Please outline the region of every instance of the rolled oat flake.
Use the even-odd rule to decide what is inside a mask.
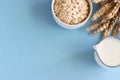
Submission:
[[[90,10],[90,6],[87,0],[55,0],[54,6],[54,10],[56,17],[62,21],[63,22],[67,24],[71,24],[72,25],[81,23],[88,17]]]

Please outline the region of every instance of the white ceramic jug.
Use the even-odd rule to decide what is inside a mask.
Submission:
[[[96,62],[102,67],[105,68],[115,68],[119,66],[120,66],[120,40],[116,39],[118,38],[111,37],[107,37],[109,38],[106,38],[103,40],[98,44],[94,46],[95,51],[94,54]]]

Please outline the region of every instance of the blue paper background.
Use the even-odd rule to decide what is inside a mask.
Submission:
[[[85,28],[89,26],[89,25],[93,23],[89,20],[82,28],[74,30],[67,30],[60,27],[56,24],[52,17],[51,12],[51,0],[0,0],[0,80],[120,80],[120,68],[113,70],[109,70],[103,69],[97,65],[95,61],[94,60],[94,51],[92,47],[100,41],[100,34],[93,36],[89,35],[89,33],[85,31]],[[94,5],[94,11],[96,10],[98,6]]]

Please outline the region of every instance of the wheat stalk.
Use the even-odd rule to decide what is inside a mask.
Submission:
[[[110,2],[111,1],[113,0],[105,0],[101,2],[102,7],[104,4],[105,6],[105,4]]]
[[[120,29],[120,24],[117,24],[114,29],[113,32],[113,36],[116,37],[117,37]]]
[[[97,23],[91,25],[91,26],[86,29],[87,31],[91,31],[92,29],[92,34],[96,34],[100,32],[103,32],[103,38],[110,36],[112,32],[112,34],[113,36],[117,37],[120,29],[120,0],[93,0],[93,2],[98,3],[102,4],[101,5],[101,8],[98,10],[96,12],[93,16],[92,19],[93,21],[99,18],[98,22],[95,22]]]
[[[110,3],[106,3],[108,4],[104,5],[93,15],[92,20],[94,21],[95,20],[101,16],[106,13],[106,11],[110,9],[110,8],[114,6],[113,3],[114,5],[113,1]]]
[[[96,34],[102,31],[108,27],[110,22],[111,21],[107,21],[103,23],[96,29],[96,30],[92,32],[92,34]]]
[[[119,13],[115,15],[113,19],[112,17],[110,24],[108,28],[104,30],[103,38],[108,37],[112,31],[114,27],[117,22],[117,21],[119,18],[120,13]]]
[[[109,12],[108,10],[108,13],[103,16],[103,19],[107,19],[105,20],[113,18],[117,13],[119,9],[119,3],[118,3],[113,7],[115,8],[111,8],[113,9]]]

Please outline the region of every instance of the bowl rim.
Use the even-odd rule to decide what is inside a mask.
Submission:
[[[52,14],[55,19],[57,19],[57,21],[58,21],[64,25],[72,27],[73,26],[80,26],[78,28],[82,25],[88,21],[91,16],[93,9],[92,1],[91,0],[87,0],[89,4],[90,8],[89,14],[86,19],[82,22],[77,24],[73,24],[73,25],[65,23],[58,18],[55,14],[54,9],[54,4],[55,0],[52,0],[51,8],[52,10]]]

